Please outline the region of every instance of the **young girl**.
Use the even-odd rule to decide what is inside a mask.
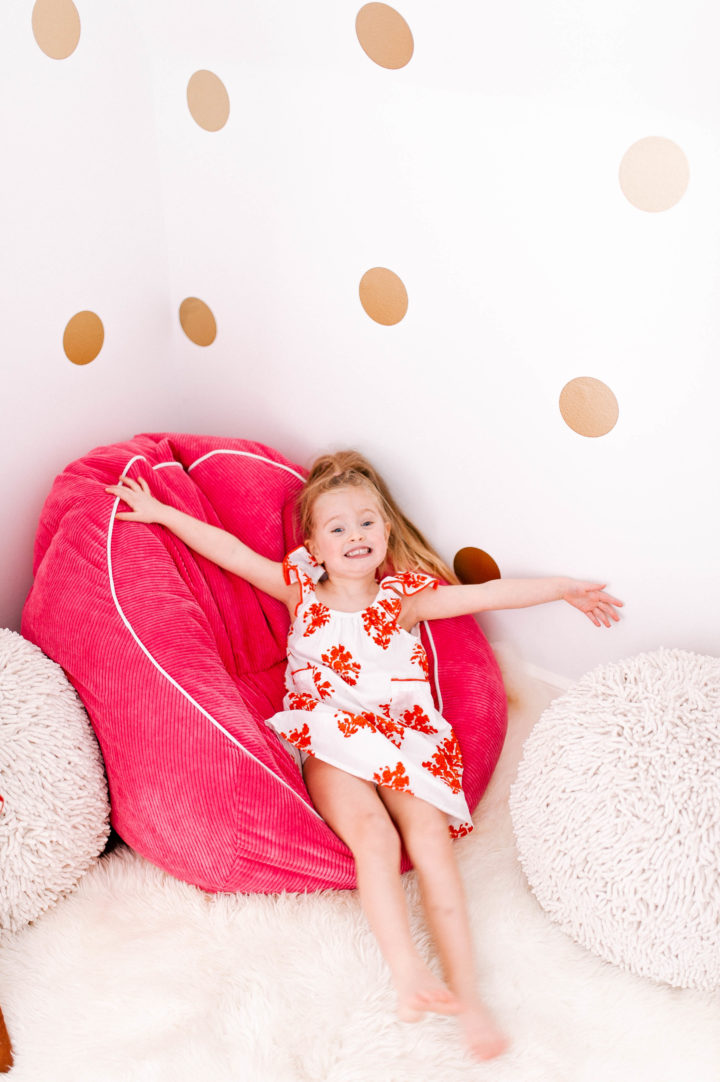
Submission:
[[[320,458],[313,467],[300,497],[301,530],[306,543],[278,563],[255,552],[233,536],[154,499],[145,480],[124,479],[106,490],[131,507],[117,518],[164,525],[194,550],[286,604],[292,621],[288,644],[287,692],[282,709],[269,722],[300,754],[305,782],[316,809],[354,854],[361,904],[393,976],[401,1020],[416,1021],[427,1011],[459,1015],[470,1053],[482,1060],[502,1053],[507,1042],[478,995],[468,914],[450,838],[473,828],[461,785],[462,759],[453,730],[433,706],[425,651],[413,631],[419,622],[494,609],[521,607],[562,599],[579,609],[597,626],[611,626],[621,602],[605,593],[602,585],[565,578],[500,580],[462,586],[395,503],[382,479],[362,456],[350,451]],[[443,966],[445,982],[432,975],[413,942],[399,869],[402,840],[416,870],[427,920]]]

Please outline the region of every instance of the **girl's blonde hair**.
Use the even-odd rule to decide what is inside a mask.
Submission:
[[[391,524],[386,561],[380,571],[381,575],[393,572],[421,570],[452,583],[457,583],[458,579],[450,568],[429,544],[420,532],[398,507],[382,477],[361,454],[351,449],[319,457],[312,466],[299,500],[300,524],[304,540],[309,540],[313,531],[313,508],[318,497],[327,492],[346,487],[366,486],[377,499],[384,518]]]

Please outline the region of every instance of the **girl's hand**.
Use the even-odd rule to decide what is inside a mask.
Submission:
[[[124,501],[130,510],[115,513],[117,518],[147,523],[159,523],[195,552],[235,575],[245,579],[257,588],[283,602],[293,615],[299,600],[299,586],[295,583],[288,585],[285,581],[283,564],[259,554],[226,530],[199,519],[153,497],[146,481],[140,477],[137,481],[126,477],[121,477],[119,483],[105,488],[106,492]]]
[[[604,592],[605,584],[597,584],[571,579],[562,595],[563,599],[583,613],[597,626],[611,627],[611,620],[617,622],[621,618],[615,608],[624,606],[622,601]]]
[[[116,518],[147,523],[162,522],[162,510],[167,506],[152,496],[147,482],[142,478],[136,480],[126,477],[121,477],[117,485],[109,486],[104,490],[109,494],[118,497],[131,508],[131,511],[116,512]]]

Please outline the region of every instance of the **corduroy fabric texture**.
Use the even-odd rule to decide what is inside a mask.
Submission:
[[[67,467],[56,480],[42,512],[35,546],[35,580],[24,609],[22,632],[64,668],[89,711],[106,763],[114,828],[139,853],[175,876],[209,891],[298,891],[355,886],[354,865],[349,851],[314,811],[296,764],[264,721],[281,707],[288,615],[283,605],[195,554],[162,527],[114,520],[115,500],[103,490],[123,473],[145,477],[158,498],[236,534],[259,552],[277,561],[299,541],[293,508],[302,484],[302,470],[273,450],[254,442],[189,435],[155,434],[95,450]],[[464,786],[471,809],[479,802],[497,760],[505,733],[507,703],[495,659],[472,616],[433,623],[423,634],[432,665],[436,653],[443,711],[457,732],[465,762]]]

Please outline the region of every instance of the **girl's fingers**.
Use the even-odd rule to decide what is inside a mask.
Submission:
[[[611,627],[611,621],[618,622],[620,618],[618,613],[616,613],[613,607],[605,603],[599,602],[586,612],[586,613],[596,626],[600,626]]]
[[[602,603],[597,606],[596,612],[599,618],[606,627],[611,627],[610,620],[618,621],[619,617],[611,606]]]
[[[585,591],[587,595],[594,593],[598,594],[598,599],[616,606],[622,607],[624,603],[618,598],[604,592],[606,584],[599,583],[595,584],[587,583],[585,586]]]
[[[137,480],[127,477],[121,477],[117,484],[106,487],[105,491],[109,493],[124,499],[129,492],[136,493],[143,493],[150,496],[151,494],[148,484],[143,477]]]
[[[125,475],[122,475],[119,480],[119,485],[128,487],[134,491],[142,491],[149,492],[149,488],[144,478],[140,476],[137,480]]]

